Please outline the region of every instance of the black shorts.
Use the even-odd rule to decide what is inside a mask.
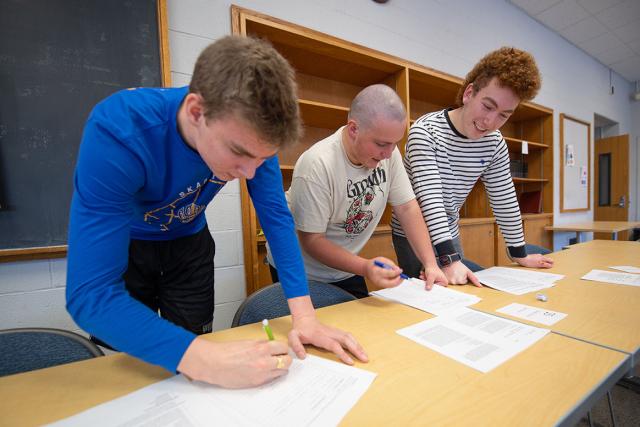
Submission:
[[[201,231],[193,235],[167,241],[130,240],[129,249],[129,264],[124,276],[125,286],[131,296],[144,304],[162,317],[177,325],[197,334],[210,333],[212,329],[214,310],[214,265],[215,243],[206,225]],[[106,345],[98,339],[92,337],[93,341],[101,345]]]

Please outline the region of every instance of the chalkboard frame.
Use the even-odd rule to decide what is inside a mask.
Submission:
[[[20,248],[4,249],[0,249],[0,262],[10,262],[43,259],[65,258],[67,254],[67,245],[54,245],[52,246],[47,246]],[[159,40],[161,76],[162,87],[168,87],[171,85],[170,62],[170,58],[168,36],[168,18],[166,0],[156,0],[158,34]]]

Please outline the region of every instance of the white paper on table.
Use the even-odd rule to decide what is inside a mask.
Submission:
[[[492,267],[474,273],[481,283],[492,288],[516,295],[520,295],[548,288],[554,286],[556,281],[564,278],[564,275],[526,270],[501,267]]]
[[[425,291],[425,281],[413,278],[404,281],[396,287],[383,289],[371,292],[370,294],[376,296],[406,305],[437,315],[458,307],[472,305],[480,301],[481,298],[435,284],[430,291]]]
[[[632,266],[610,266],[609,268],[621,271],[628,273],[632,273],[636,274],[640,273],[640,267]]]
[[[513,303],[496,310],[496,312],[506,314],[523,319],[543,324],[549,326],[554,324],[566,317],[567,314],[550,310],[546,310],[541,308],[517,303]]]
[[[117,399],[105,403],[51,425],[55,426],[112,426],[125,424],[129,427],[140,426],[198,426],[221,425],[246,426],[316,426],[337,425],[362,396],[376,377],[375,373],[324,359],[308,354],[305,360],[294,359],[288,374],[262,386],[252,389],[230,390],[202,383],[190,383],[181,375],[156,383]]]
[[[445,314],[396,331],[397,333],[435,351],[482,372],[488,372],[522,351],[545,336],[550,330],[535,327],[470,309],[462,306]]]
[[[627,273],[610,272],[608,271],[594,269],[582,277],[582,279],[609,283],[623,285],[636,286],[640,286],[640,275]]]

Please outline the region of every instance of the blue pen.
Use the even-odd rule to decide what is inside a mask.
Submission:
[[[392,267],[384,263],[377,260],[374,260],[374,265],[384,269],[392,269]],[[409,280],[409,276],[403,273],[401,273],[400,276],[402,279]]]

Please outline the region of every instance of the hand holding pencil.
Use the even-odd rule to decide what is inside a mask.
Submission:
[[[276,341],[267,320],[264,326],[268,340],[253,340],[222,342],[213,342],[199,336],[193,340],[184,355],[178,366],[178,371],[191,379],[218,385],[227,388],[244,388],[258,386],[286,374],[293,360],[288,353],[288,346],[286,342]]]

